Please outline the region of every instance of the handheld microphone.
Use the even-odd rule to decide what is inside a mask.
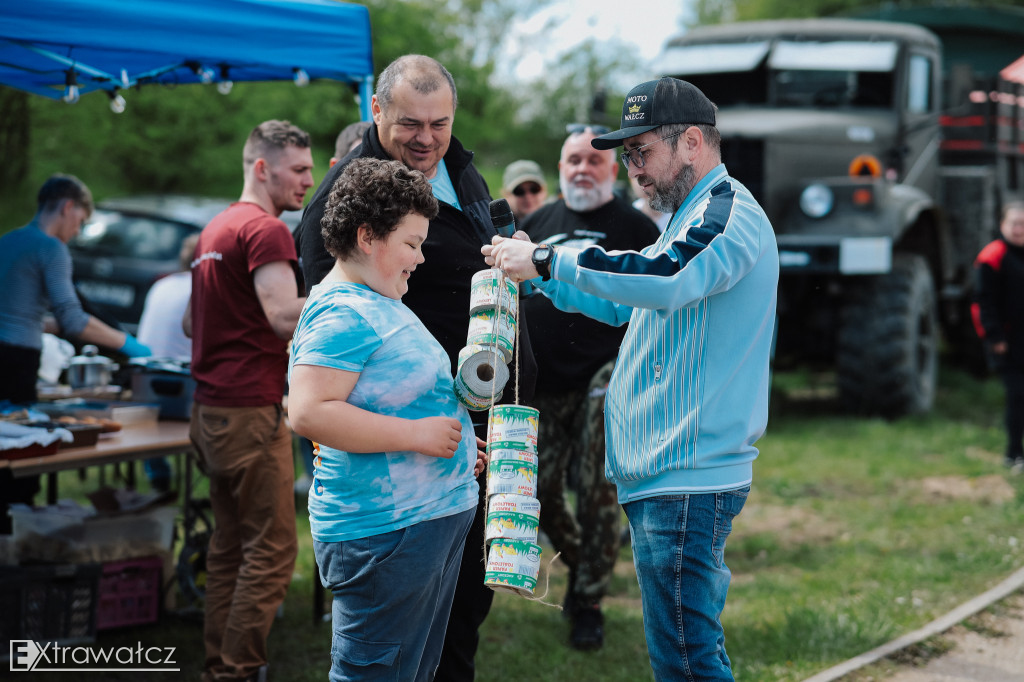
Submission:
[[[499,235],[503,237],[512,237],[515,232],[515,219],[508,201],[504,199],[497,199],[490,202],[489,207],[490,216],[493,225]]]

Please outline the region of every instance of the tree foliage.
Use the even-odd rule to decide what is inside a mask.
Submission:
[[[301,89],[290,83],[236,83],[229,95],[220,95],[213,86],[192,85],[173,87],[151,85],[126,91],[127,110],[119,115],[111,113],[108,100],[99,93],[87,94],[75,105],[0,88],[0,153],[5,159],[0,206],[4,216],[0,231],[25,223],[33,214],[35,189],[53,172],[75,173],[89,185],[97,199],[130,194],[174,192],[230,197],[238,194],[241,183],[241,148],[252,127],[270,118],[287,119],[312,134],[318,179],[325,171],[337,132],[360,116],[355,94],[348,85],[331,81],[316,81]],[[528,52],[533,45],[512,45],[511,57],[506,33],[515,18],[530,16],[552,0],[361,0],[370,11],[375,73],[402,54],[419,53],[438,58],[455,77],[459,98],[454,133],[472,151],[496,195],[502,167],[516,158],[534,158],[553,174],[566,123],[580,119],[616,125],[622,92],[607,92],[600,111],[592,111],[596,91],[608,91],[611,74],[635,68],[638,60],[624,46],[590,41],[563,56],[537,81],[523,84],[500,75],[513,72],[508,62]]]

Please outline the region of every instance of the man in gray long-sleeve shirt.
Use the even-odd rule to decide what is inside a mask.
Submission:
[[[45,182],[39,192],[37,213],[27,225],[0,237],[0,345],[0,399],[27,405],[36,401],[36,380],[41,354],[43,332],[48,331],[110,348],[130,356],[150,355],[149,349],[130,335],[112,328],[83,311],[72,284],[70,255],[66,243],[76,235],[93,210],[92,194],[81,181],[71,175],[54,175]],[[6,469],[0,475],[0,533],[9,522],[5,509],[8,502],[31,502],[38,489],[38,476],[22,479],[15,483]],[[48,309],[54,314],[56,326],[45,322]]]

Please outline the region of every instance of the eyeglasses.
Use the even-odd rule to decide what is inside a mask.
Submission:
[[[566,125],[566,133],[570,135],[580,134],[586,132],[588,129],[596,135],[603,135],[611,132],[610,128],[602,125],[598,125],[582,123],[571,123]]]
[[[620,156],[622,163],[628,171],[631,162],[637,168],[644,167],[645,162],[642,150],[658,142],[670,139],[683,133],[686,130],[683,130],[653,141],[635,148],[625,150]]]
[[[512,192],[516,197],[522,197],[528,194],[539,194],[543,189],[540,185],[533,183],[523,183],[513,189]]]

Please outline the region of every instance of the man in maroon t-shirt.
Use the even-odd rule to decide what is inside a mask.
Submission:
[[[276,612],[285,597],[297,551],[293,489],[292,433],[285,423],[282,402],[287,364],[287,346],[305,301],[299,294],[297,259],[292,235],[279,217],[283,211],[301,209],[306,192],[313,184],[309,135],[284,120],[260,123],[251,133],[243,151],[244,186],[241,198],[207,224],[200,236],[192,263],[192,299],[183,324],[193,340],[192,373],[196,386],[190,434],[208,474],[215,527],[207,555],[204,681],[265,679],[267,660],[266,639]]]

